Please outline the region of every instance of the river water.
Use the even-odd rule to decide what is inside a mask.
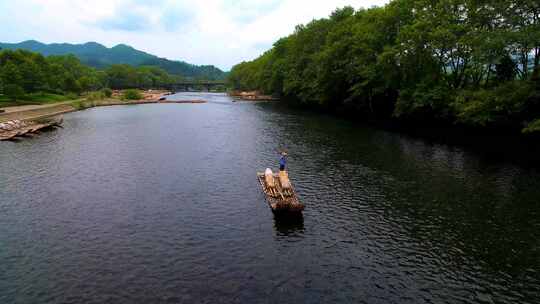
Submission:
[[[17,142],[0,142],[0,303],[540,303],[540,170],[499,160],[495,161],[456,146],[447,146],[365,127],[331,117],[292,111],[270,103],[233,102],[223,94],[183,93],[172,98],[207,99],[208,104],[174,104],[98,107],[65,115],[64,128]],[[276,168],[279,148],[288,149],[290,176],[302,201],[307,207],[301,220],[274,218],[261,193],[255,174],[269,166]]]

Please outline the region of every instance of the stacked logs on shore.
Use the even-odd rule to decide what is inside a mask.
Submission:
[[[231,96],[242,100],[255,101],[275,101],[279,99],[269,95],[264,95],[259,91],[248,91],[250,92],[244,91],[233,91],[228,94]]]
[[[40,130],[56,126],[60,126],[62,122],[62,118],[60,118],[43,121],[31,121],[11,120],[0,124],[0,140],[10,140],[20,136],[36,133]]]

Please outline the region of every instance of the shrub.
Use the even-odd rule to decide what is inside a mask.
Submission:
[[[8,84],[4,86],[4,92],[6,96],[7,96],[14,101],[20,100],[23,96],[24,98],[25,93],[24,89],[21,86],[13,84]]]
[[[74,93],[69,93],[65,94],[66,98],[70,100],[77,99],[78,97],[78,95]]]
[[[87,100],[89,99],[84,100],[82,99],[81,99],[71,102],[71,104],[74,108],[78,110],[82,110],[94,107],[100,105],[98,104],[100,103],[95,100]]]
[[[81,100],[78,100],[71,102],[71,104],[75,109],[80,110],[81,110],[86,108],[85,103],[85,102]]]
[[[142,94],[137,90],[133,89],[128,89],[123,92],[123,99],[126,100],[139,100],[143,98]]]
[[[403,89],[396,103],[393,116],[412,119],[426,119],[430,117],[439,118],[448,118],[450,110],[448,105],[452,100],[452,94],[448,87],[427,82],[422,82],[410,89]]]
[[[540,132],[540,119],[536,119],[528,124],[522,131],[524,133],[531,133]]]
[[[105,98],[105,94],[103,92],[99,91],[95,92],[92,92],[87,95],[86,100],[89,101],[103,100]]]
[[[105,95],[105,97],[109,98],[112,97],[113,91],[109,88],[105,88],[100,91]]]
[[[452,105],[454,109],[459,122],[474,126],[482,126],[484,127],[492,125],[509,123],[526,110],[526,102],[530,96],[532,91],[530,83],[513,81],[501,85],[493,89],[473,90],[462,91],[457,97],[455,101]]]

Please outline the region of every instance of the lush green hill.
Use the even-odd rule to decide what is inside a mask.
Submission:
[[[7,43],[0,43],[0,49],[23,49],[40,53],[46,56],[55,55],[63,55],[72,54],[79,58],[82,63],[98,68],[104,68],[114,64],[127,64],[135,66],[141,66],[146,65],[157,66],[172,74],[179,75],[190,78],[202,78],[212,80],[223,79],[226,73],[213,66],[200,66],[194,65],[181,61],[173,61],[155,56],[135,49],[129,46],[122,44],[109,48],[95,42],[90,42],[83,44],[73,44],[61,43],[45,44],[32,40],[13,44]]]

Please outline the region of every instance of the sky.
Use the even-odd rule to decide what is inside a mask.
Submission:
[[[224,70],[228,70],[234,65],[240,62],[254,59],[269,49],[276,40],[292,33],[296,25],[307,23],[311,20],[326,17],[337,8],[349,5],[356,8],[386,5],[388,0],[201,0],[70,0],[0,0],[0,41],[14,43],[29,40],[36,40],[46,43],[82,43],[94,41],[109,47],[122,43],[155,55],[173,60],[180,60],[199,65],[214,65]]]

